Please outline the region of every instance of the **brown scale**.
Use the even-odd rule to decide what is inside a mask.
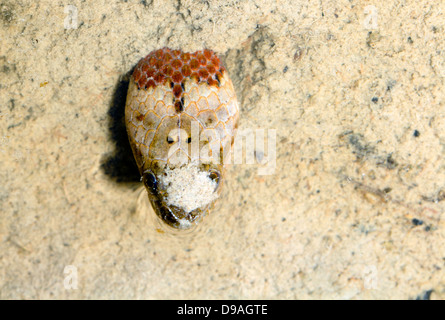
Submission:
[[[187,78],[194,78],[199,83],[206,82],[211,86],[219,86],[221,77],[225,69],[220,60],[213,51],[206,49],[192,53],[185,53],[179,50],[172,50],[168,48],[164,48],[152,52],[143,59],[141,59],[134,71],[133,76],[134,80],[137,84],[139,89],[146,89],[160,85],[164,85],[167,81],[173,89],[173,93],[175,97],[174,105],[177,113],[183,112],[183,102],[184,84],[183,80]]]

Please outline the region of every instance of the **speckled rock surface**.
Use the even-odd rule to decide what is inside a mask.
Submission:
[[[413,2],[373,1],[331,1],[309,4],[305,1],[231,1],[211,2],[183,1],[73,2],[20,1],[0,3],[0,225],[0,298],[39,299],[143,298],[350,299],[445,299],[445,90],[445,9],[441,0]],[[222,195],[212,214],[195,234],[172,234],[161,231],[153,218],[128,146],[122,119],[130,70],[150,51],[166,46],[192,52],[206,47],[218,52],[231,76],[240,104],[240,129],[276,129],[276,169],[270,175],[258,175],[260,165],[242,164],[229,167]]]

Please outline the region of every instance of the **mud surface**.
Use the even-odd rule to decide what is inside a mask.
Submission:
[[[372,299],[445,299],[445,161],[445,12],[442,0],[413,2],[379,1],[279,1],[178,1],[99,1],[91,2],[15,1],[0,3],[0,295],[2,299],[80,298],[281,299]],[[265,173],[257,163],[229,166],[221,197],[213,212],[196,233],[179,235],[166,232],[153,220],[129,146],[122,120],[129,75],[139,60],[153,50],[166,46],[192,52],[207,47],[219,53],[232,79],[241,108],[240,129],[276,131],[276,168]],[[256,157],[267,159],[269,149],[257,150]]]

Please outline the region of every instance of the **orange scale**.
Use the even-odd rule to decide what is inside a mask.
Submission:
[[[174,82],[178,83],[182,81],[183,77],[182,73],[179,71],[175,71],[172,77],[172,78]]]
[[[181,96],[183,90],[182,89],[181,85],[177,84],[176,84],[173,89],[173,93],[177,99],[178,98]]]
[[[149,68],[148,69],[146,73],[148,78],[153,77],[153,76],[155,73],[155,69],[151,67]]]
[[[190,62],[190,67],[192,70],[196,70],[199,66],[199,64],[198,60],[194,59],[193,58]]]
[[[220,65],[220,63],[219,59],[215,56],[214,56],[209,60],[211,61],[213,65],[218,66]]]
[[[181,70],[182,71],[182,75],[185,77],[187,77],[191,75],[191,69],[189,65],[184,65]]]
[[[197,72],[193,72],[190,76],[190,78],[195,78],[195,79],[197,82],[200,78],[199,74]]]
[[[164,74],[168,76],[172,76],[174,72],[173,68],[170,66],[168,65],[164,67],[163,72]]]
[[[157,61],[156,57],[155,56],[151,56],[148,60],[149,64],[153,66],[154,66]]]
[[[182,53],[181,55],[181,59],[182,61],[187,62],[191,59],[190,54],[191,53]]]
[[[167,84],[169,84],[171,87],[171,83],[173,83],[173,80],[169,77],[165,77],[164,79],[164,83]]]
[[[142,68],[142,72],[146,73],[148,70],[149,69],[149,65],[147,64],[143,64],[141,70]]]
[[[207,69],[210,74],[214,74],[216,70],[215,69],[214,65],[212,64],[208,64],[207,67]]]
[[[200,77],[205,79],[208,78],[209,74],[207,70],[206,69],[202,69],[199,71],[199,75]]]
[[[145,87],[145,86],[147,82],[147,78],[144,76],[138,81],[138,85],[140,89],[141,88]]]
[[[164,75],[160,72],[157,72],[159,73],[155,73],[157,74],[153,77],[156,83],[161,84],[164,79]]]
[[[163,61],[161,60],[157,60],[154,66],[159,70],[161,69],[163,65]]]
[[[173,58],[171,54],[170,53],[166,53],[164,57],[164,62],[166,63],[170,62]]]
[[[155,81],[152,79],[151,79],[147,82],[146,87],[148,88],[154,87],[153,88],[157,85],[156,84]]]
[[[174,105],[174,106],[176,113],[179,113],[183,111],[184,109],[184,107],[181,101],[177,100]]]
[[[204,56],[208,59],[210,59],[212,56],[212,52],[210,50],[206,49],[204,49]]]
[[[161,59],[164,55],[164,50],[157,50],[155,53],[158,58]]]
[[[177,60],[173,60],[171,64],[172,67],[176,69],[180,69],[178,68],[182,67],[182,62],[180,60],[176,59]]]
[[[134,72],[133,76],[136,82],[138,82],[142,74],[141,73],[139,69],[136,69]]]
[[[203,54],[198,54],[197,57],[198,61],[200,65],[205,65],[207,64],[207,60]]]
[[[210,86],[218,86],[218,84],[219,84],[217,80],[214,79],[209,77],[207,81]]]

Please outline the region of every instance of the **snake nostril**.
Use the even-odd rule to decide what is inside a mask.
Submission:
[[[209,174],[209,178],[213,180],[218,185],[220,180],[220,176],[219,172],[215,171],[211,171]]]

